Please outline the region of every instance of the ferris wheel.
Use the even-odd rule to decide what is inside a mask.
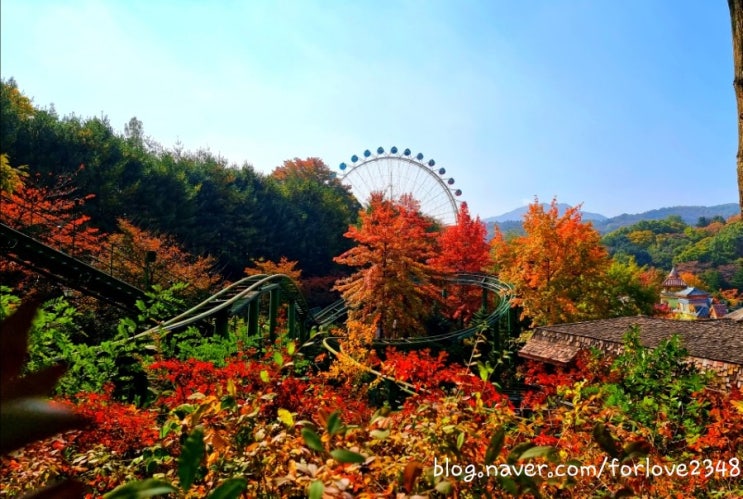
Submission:
[[[393,147],[386,153],[383,147],[378,147],[375,155],[369,150],[364,151],[362,159],[356,155],[351,156],[351,164],[342,163],[338,166],[342,172],[340,179],[344,184],[349,186],[354,195],[362,205],[367,204],[373,192],[382,192],[387,199],[396,200],[407,193],[419,202],[421,212],[436,219],[444,225],[452,225],[456,223],[459,202],[454,198],[462,194],[461,190],[452,187],[455,182],[453,178],[445,178],[446,170],[442,167],[436,168],[435,160],[431,159],[424,163],[424,156],[421,152],[413,157],[410,148],[400,152],[397,147]]]

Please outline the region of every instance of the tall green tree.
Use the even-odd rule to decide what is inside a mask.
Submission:
[[[350,248],[350,242],[342,236],[349,226],[356,221],[360,206],[349,190],[319,157],[303,159],[295,158],[286,161],[272,172],[269,179],[276,187],[285,202],[282,207],[283,216],[275,220],[280,223],[277,241],[283,243],[280,256],[299,261],[307,276],[319,276],[326,275],[336,268],[332,258]]]

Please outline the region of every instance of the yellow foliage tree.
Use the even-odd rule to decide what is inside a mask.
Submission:
[[[533,325],[542,325],[604,317],[610,304],[604,292],[604,284],[610,261],[607,251],[600,243],[600,236],[590,223],[582,222],[579,207],[568,208],[563,215],[559,214],[556,198],[546,210],[536,199],[529,207],[524,219],[525,235],[508,239],[497,229],[491,244],[495,271],[503,280],[512,284],[517,292],[513,303],[522,308],[522,317],[531,319]]]

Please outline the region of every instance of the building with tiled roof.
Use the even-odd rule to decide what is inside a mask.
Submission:
[[[681,318],[692,319],[705,319],[710,317],[712,302],[710,294],[705,291],[694,287],[688,286],[684,280],[680,277],[674,266],[671,271],[662,284],[662,289],[660,295],[660,304],[667,306],[669,311]]]
[[[596,348],[610,355],[616,355],[621,352],[624,336],[634,325],[639,328],[640,342],[644,347],[653,348],[674,335],[678,335],[689,354],[689,360],[703,370],[715,372],[722,386],[743,388],[743,322],[727,319],[688,321],[639,316],[615,318],[539,327],[518,354],[524,358],[562,365],[572,362],[581,349]]]

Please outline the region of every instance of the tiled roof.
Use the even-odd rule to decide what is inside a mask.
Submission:
[[[573,360],[573,359],[580,349],[579,346],[571,344],[558,344],[548,339],[538,338],[532,338],[527,343],[520,351],[519,355],[526,358],[536,360],[544,360],[564,364],[566,364]]]
[[[569,343],[552,339],[548,340],[538,333],[542,332],[554,337],[554,332],[559,335],[583,337],[622,345],[624,334],[633,326],[638,326],[640,330],[640,340],[643,346],[653,348],[676,333],[680,337],[684,346],[692,356],[743,365],[743,321],[738,321],[725,319],[684,321],[643,316],[615,318],[548,326],[538,328],[533,339],[529,341],[522,351],[526,356],[530,353],[537,354],[535,347],[528,346],[531,341],[540,340],[552,344],[552,353],[547,345],[539,345],[539,358],[563,362],[560,359],[570,352],[564,348]]]
[[[675,267],[673,267],[671,271],[662,284],[662,287],[667,288],[681,287],[685,287],[688,285],[680,277]]]

